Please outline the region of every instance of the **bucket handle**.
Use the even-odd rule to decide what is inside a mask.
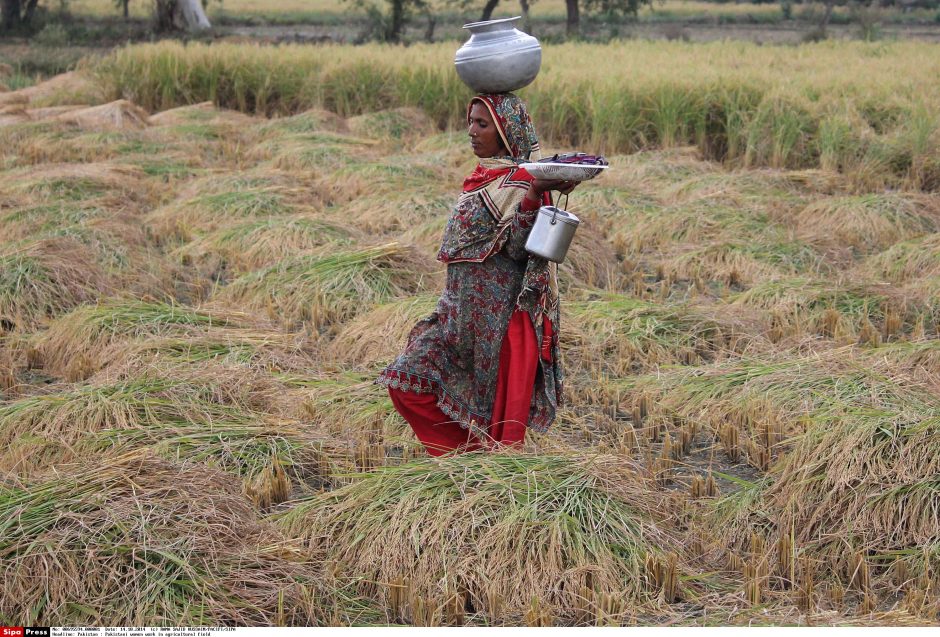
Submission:
[[[556,206],[553,212],[552,218],[549,225],[556,225],[557,221],[556,216],[557,218],[558,207]],[[564,208],[567,209],[568,203],[568,194],[564,194],[565,200]]]

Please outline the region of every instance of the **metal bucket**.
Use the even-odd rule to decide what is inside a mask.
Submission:
[[[542,206],[539,210],[534,224],[528,237],[525,247],[529,253],[545,258],[556,263],[561,263],[564,259],[580,221],[576,216],[571,213],[553,206]]]

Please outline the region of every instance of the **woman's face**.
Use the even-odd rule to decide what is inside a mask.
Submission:
[[[474,154],[480,158],[486,158],[508,154],[499,135],[498,130],[486,106],[479,101],[474,101],[470,110],[469,135]]]

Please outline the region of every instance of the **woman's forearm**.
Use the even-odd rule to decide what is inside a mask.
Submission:
[[[518,206],[510,227],[508,239],[504,248],[509,257],[517,261],[525,261],[529,256],[525,248],[527,238],[536,218],[537,212],[541,205],[540,201],[532,201],[526,197]]]

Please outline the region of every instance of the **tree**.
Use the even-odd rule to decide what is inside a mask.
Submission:
[[[0,17],[2,17],[2,29],[7,32],[14,31],[29,27],[33,20],[39,0],[0,0]]]
[[[170,31],[180,29],[195,32],[210,29],[211,25],[205,14],[202,4],[199,0],[156,0],[156,28],[161,31]]]
[[[401,41],[405,26],[415,10],[419,11],[428,18],[428,29],[426,34],[433,35],[434,20],[428,0],[384,0],[388,7],[387,13],[383,13],[377,4],[370,0],[346,0],[366,10],[372,24],[372,31],[382,40],[386,42],[397,43]]]
[[[523,30],[527,32],[531,32],[531,25],[529,15],[530,7],[536,0],[520,0],[520,7],[523,19]],[[500,0],[486,0],[481,13],[480,21],[487,21],[492,19],[492,14],[499,5]],[[478,6],[478,0],[447,0],[452,4],[454,4],[465,10],[473,8]]]
[[[481,21],[487,21],[492,19],[493,10],[494,11],[498,5],[500,0],[488,0],[484,6],[480,20]]]
[[[595,12],[603,14],[609,18],[614,18],[618,16],[636,18],[642,5],[652,6],[654,0],[583,0],[585,12]],[[580,15],[579,0],[566,0],[567,17],[566,32],[569,37],[577,37],[580,32]]]
[[[580,19],[579,0],[566,0],[566,35],[569,37],[574,37],[580,35]]]

